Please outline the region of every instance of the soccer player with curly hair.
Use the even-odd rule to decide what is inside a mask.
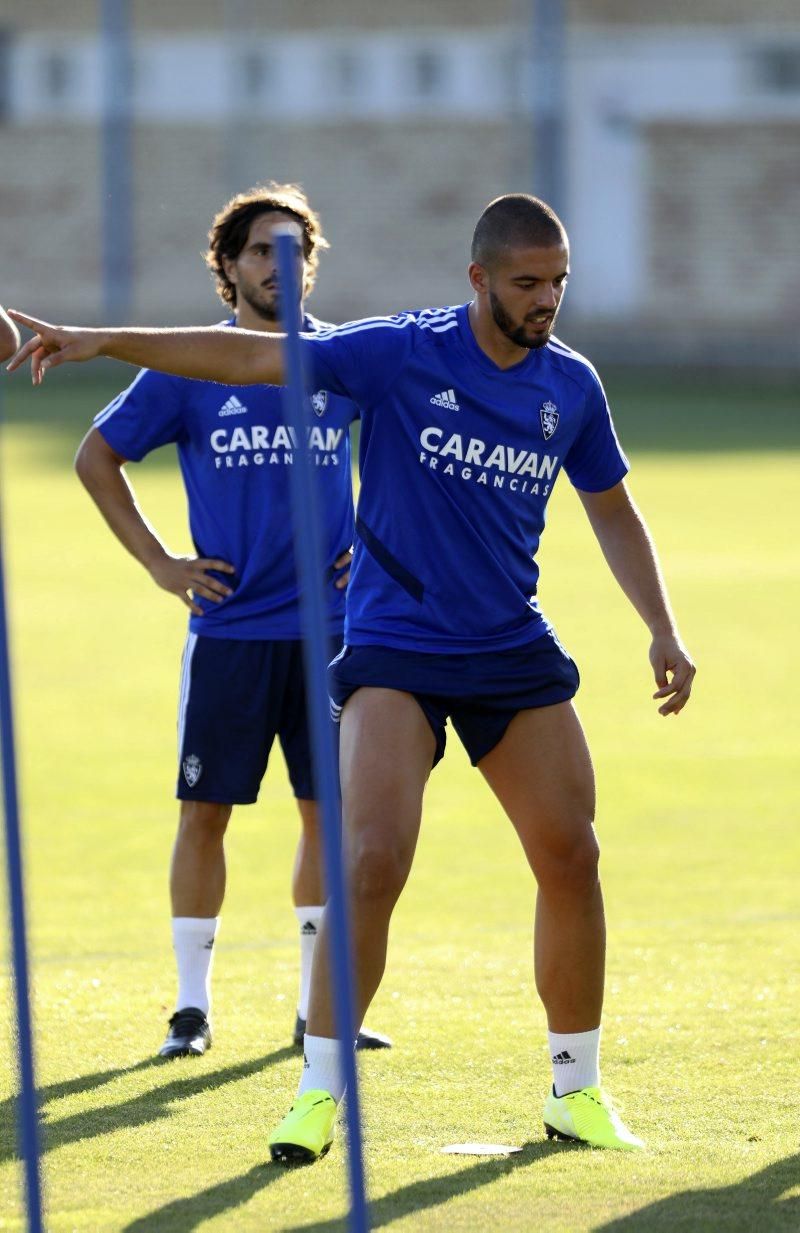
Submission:
[[[76,454],[76,471],[113,532],[162,588],[176,596],[191,610],[180,678],[178,776],[179,820],[170,873],[173,942],[178,978],[176,1006],[160,1056],[200,1055],[210,1046],[211,967],[226,883],[224,837],[234,805],[255,803],[275,737],[281,743],[302,824],[291,883],[300,940],[300,988],[293,1041],[302,1044],[313,954],[324,902],[319,821],[313,781],[306,709],[299,607],[288,500],[295,443],[284,415],[280,390],[269,384],[242,389],[172,376],[145,368],[98,416]],[[259,331],[280,328],[278,287],[271,231],[276,222],[294,222],[303,229],[302,294],[307,297],[314,287],[320,250],[328,247],[317,216],[298,185],[269,183],[235,195],[213,219],[206,261],[230,317],[221,326]],[[352,400],[320,391],[315,402],[325,414],[311,432],[310,447],[321,478],[327,542],[325,586],[332,653],[340,648],[353,532],[353,510],[349,426],[358,413]],[[171,554],[141,511],[125,471],[126,465],[169,443],[176,446],[187,495],[194,554],[186,557]],[[387,1047],[386,1037],[364,1031],[360,1047]],[[322,325],[306,313],[303,328],[313,334]]]

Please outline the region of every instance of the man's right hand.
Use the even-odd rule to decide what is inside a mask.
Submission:
[[[8,314],[14,321],[27,327],[35,333],[19,350],[8,366],[8,372],[16,370],[29,358],[31,359],[31,377],[34,385],[40,385],[47,370],[66,362],[81,362],[90,360],[102,354],[102,347],[105,335],[104,330],[57,326],[9,309]]]
[[[9,317],[34,331],[34,337],[23,346],[7,368],[12,372],[30,357],[33,384],[38,386],[49,369],[67,362],[81,362],[102,356],[165,373],[224,384],[282,384],[284,380],[283,353],[284,335],[244,330],[236,327],[124,328],[94,329],[57,326],[9,309]]]
[[[175,595],[189,608],[193,615],[202,616],[204,610],[195,602],[198,595],[215,603],[220,603],[234,592],[232,588],[213,576],[209,571],[233,575],[235,571],[233,566],[221,560],[189,557],[176,557],[166,554],[148,567],[153,580],[163,589]]]

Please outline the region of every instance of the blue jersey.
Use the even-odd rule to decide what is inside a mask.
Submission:
[[[127,460],[138,461],[155,448],[175,442],[187,495],[190,529],[198,556],[225,560],[235,567],[235,576],[220,575],[234,593],[219,604],[196,598],[205,615],[190,617],[191,632],[215,637],[274,640],[298,639],[301,633],[290,511],[290,473],[296,442],[284,412],[280,388],[269,386],[225,386],[145,370],[95,418],[95,424],[113,450]],[[346,595],[334,587],[332,564],[353,542],[353,506],[349,425],[359,414],[352,401],[320,391],[313,396],[314,421],[309,434],[310,455],[317,469],[326,531],[326,587],[330,635],[341,635]],[[318,323],[306,316],[305,330],[320,328]]]
[[[587,360],[554,339],[509,369],[500,369],[476,344],[466,305],[354,322],[305,337],[304,347],[314,384],[355,400],[361,409],[360,488],[354,563],[349,586],[345,638],[350,645],[378,644],[433,653],[488,651],[519,646],[543,634],[548,627],[536,601],[538,570],[535,560],[549,497],[562,466],[577,489],[603,492],[621,481],[629,467],[617,441],[600,380]]]

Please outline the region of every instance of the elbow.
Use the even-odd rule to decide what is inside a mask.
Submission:
[[[106,478],[121,468],[124,462],[108,445],[96,428],[92,428],[83,439],[76,453],[73,465],[76,475],[87,490],[92,494]]]
[[[87,439],[83,440],[76,453],[73,464],[73,468],[75,473],[83,485],[88,488],[90,487],[91,475],[92,471],[89,457],[90,451],[87,447]]]

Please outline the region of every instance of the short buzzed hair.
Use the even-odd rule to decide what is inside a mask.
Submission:
[[[552,208],[534,195],[514,193],[498,197],[487,206],[477,223],[472,240],[471,259],[485,268],[492,268],[507,250],[524,247],[549,247],[567,243],[566,229]]]

